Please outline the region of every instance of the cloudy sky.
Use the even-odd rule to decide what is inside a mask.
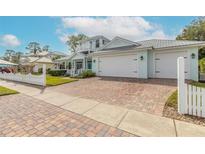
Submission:
[[[25,48],[29,42],[34,41],[38,42],[42,45],[50,45],[51,49],[57,51],[68,53],[68,48],[65,43],[68,35],[83,33],[88,36],[103,35],[108,38],[111,39],[116,36],[118,36],[135,41],[149,39],[175,39],[176,35],[180,33],[184,27],[197,17],[158,17],[154,16],[150,17],[146,16],[147,17],[0,17],[0,55],[2,55],[6,49],[13,49],[17,51],[26,52]]]

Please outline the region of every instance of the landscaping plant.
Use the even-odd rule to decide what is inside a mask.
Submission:
[[[85,70],[79,75],[83,78],[93,77],[97,75],[96,74],[90,70]]]
[[[49,74],[52,76],[64,76],[66,74],[66,70],[52,70],[48,71],[48,75]]]

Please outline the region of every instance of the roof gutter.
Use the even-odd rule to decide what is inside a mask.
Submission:
[[[89,54],[89,56],[90,56],[105,55],[114,53],[118,54],[123,53],[132,53],[142,51],[147,51],[145,50],[149,51],[147,50],[153,50],[153,47],[146,47],[148,48],[143,48],[137,49],[137,48],[129,50],[130,49],[126,50],[113,50],[99,51]]]
[[[155,50],[161,50],[174,49],[172,48],[177,49],[189,47],[199,47],[197,48],[205,47],[205,43],[199,43],[197,44],[187,45],[173,46],[168,47],[156,48],[152,48]]]

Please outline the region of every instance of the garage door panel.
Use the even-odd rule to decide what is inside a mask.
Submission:
[[[156,53],[155,58],[155,73],[157,78],[177,78],[177,58],[180,57],[185,57],[185,75],[187,79],[189,75],[188,64],[187,52],[171,52],[169,53]]]
[[[99,72],[100,76],[108,76],[125,77],[137,77],[137,66],[136,55],[127,55],[125,56],[119,56],[103,57],[99,59]]]

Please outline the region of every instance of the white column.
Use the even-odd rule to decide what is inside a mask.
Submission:
[[[66,60],[64,64],[65,70],[66,68]]]
[[[46,86],[46,64],[43,64],[43,73],[42,71],[43,75],[43,86]]]
[[[186,112],[186,96],[185,81],[185,75],[184,71],[185,73],[184,57],[179,57],[177,60],[177,73],[178,77],[177,75],[178,89],[178,112],[181,114],[185,114]]]

